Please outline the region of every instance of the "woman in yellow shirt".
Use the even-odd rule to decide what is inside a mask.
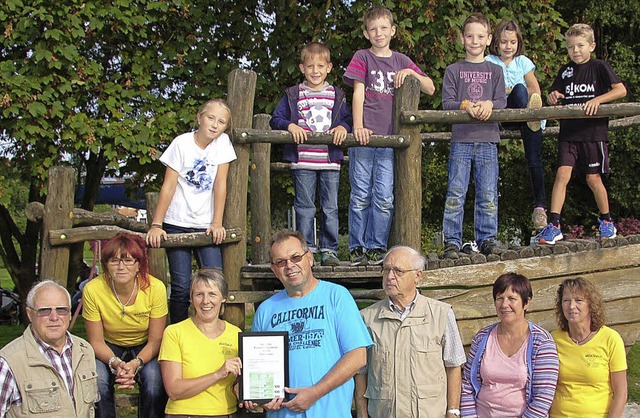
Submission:
[[[148,274],[146,244],[143,238],[132,234],[118,234],[108,241],[102,252],[101,261],[104,273],[88,282],[83,291],[83,312],[88,340],[95,352],[100,398],[96,410],[96,418],[115,418],[114,386],[117,382],[121,388],[131,388],[136,381],[139,385],[140,397],[138,418],[163,418],[167,396],[163,386],[157,357],[163,332],[166,325],[168,310],[166,288],[161,281]]]
[[[195,315],[181,322],[169,326],[165,329],[159,356],[159,360],[165,387],[170,398],[166,407],[166,417],[181,416],[235,416],[238,401],[233,391],[233,386],[241,369],[241,362],[238,356],[238,335],[240,329],[220,318],[228,295],[228,288],[222,272],[217,269],[203,269],[194,273],[191,279],[190,298]]]
[[[583,278],[565,279],[559,287],[556,299],[556,316],[559,328],[552,333],[556,342],[560,367],[555,396],[550,411],[550,417],[562,417],[619,418],[623,412],[627,399],[626,355],[623,340],[617,332],[605,325],[605,309],[602,296],[592,283]]]

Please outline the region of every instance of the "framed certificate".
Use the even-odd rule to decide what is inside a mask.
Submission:
[[[239,380],[239,401],[250,401],[261,404],[269,402],[274,398],[285,398],[284,387],[289,385],[288,332],[240,332],[238,336],[239,340],[239,356],[242,362],[242,373]]]

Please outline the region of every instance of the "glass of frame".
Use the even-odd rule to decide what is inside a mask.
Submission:
[[[239,356],[242,362],[242,373],[239,380],[239,402],[249,401],[261,404],[267,403],[275,398],[285,398],[284,386],[288,386],[289,369],[288,344],[288,332],[240,332],[238,336],[239,342]]]

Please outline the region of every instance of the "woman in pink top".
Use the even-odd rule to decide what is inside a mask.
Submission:
[[[468,358],[463,370],[461,405],[461,417],[547,417],[554,395],[558,372],[558,357],[555,344],[550,334],[542,328],[526,319],[525,314],[533,295],[531,284],[525,276],[515,273],[506,273],[497,278],[493,286],[493,296],[498,322],[484,328],[473,338]]]

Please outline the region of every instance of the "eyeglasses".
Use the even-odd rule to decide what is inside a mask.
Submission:
[[[401,277],[407,273],[407,272],[418,271],[422,269],[410,269],[406,270],[395,267],[386,266],[382,268],[382,272],[384,276],[388,275],[392,270],[393,272],[395,277]]]
[[[70,314],[71,308],[67,306],[59,306],[55,307],[28,308],[36,312],[37,317],[49,317],[54,309],[58,316],[66,316]]]
[[[131,266],[133,265],[138,261],[134,258],[128,257],[120,258],[115,257],[108,259],[107,263],[110,265],[114,266],[118,266],[121,262],[126,266]]]
[[[300,255],[294,255],[291,257],[287,259],[279,259],[271,263],[274,265],[280,268],[284,268],[288,263],[290,261],[295,264],[301,262],[304,257],[309,251],[309,249],[302,254]]]

